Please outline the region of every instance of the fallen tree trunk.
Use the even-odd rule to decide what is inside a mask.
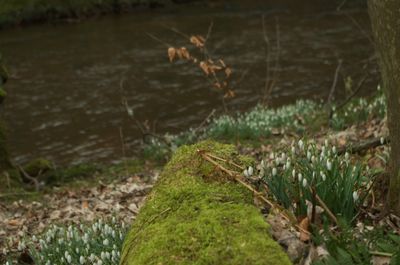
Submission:
[[[269,226],[265,221],[259,210],[253,205],[253,194],[243,186],[233,181],[225,174],[203,159],[199,154],[199,150],[210,152],[228,160],[243,164],[248,159],[235,155],[234,147],[210,142],[204,142],[191,146],[184,146],[179,149],[165,168],[161,177],[146,201],[124,242],[120,265],[179,264],[219,264],[240,265],[244,264],[277,265],[291,264],[287,256],[276,242],[270,237]],[[228,169],[231,165],[225,164]]]

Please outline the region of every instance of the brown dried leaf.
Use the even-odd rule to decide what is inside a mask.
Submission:
[[[231,76],[232,72],[231,68],[227,67],[225,70],[226,77],[229,78]]]
[[[231,98],[235,97],[235,92],[234,91],[229,89],[226,93],[225,92],[224,98]]]
[[[180,50],[183,58],[188,59],[186,60],[190,60],[191,56],[190,58],[190,54],[189,52],[185,47],[181,47]]]
[[[299,227],[301,228],[300,231],[300,240],[304,242],[309,241],[310,239],[309,226],[309,222],[310,224],[308,217],[306,217],[300,222]]]
[[[183,57],[181,49],[176,49],[176,53],[179,59],[183,59]]]
[[[207,76],[210,74],[210,69],[206,62],[202,61],[199,63],[199,65],[200,67]]]
[[[220,83],[219,82],[215,82],[214,85],[214,87],[218,89],[222,89],[222,87]]]
[[[190,42],[198,48],[203,48],[204,46],[204,38],[201,38],[203,37],[196,35],[198,36],[191,36],[190,38]]]
[[[12,219],[8,221],[8,225],[13,226],[20,226],[22,224],[20,220],[14,219]]]
[[[176,49],[172,47],[168,48],[168,55],[170,62],[173,62],[174,58],[175,60],[176,53]]]

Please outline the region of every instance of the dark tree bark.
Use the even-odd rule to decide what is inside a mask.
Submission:
[[[382,76],[383,88],[387,97],[388,109],[388,125],[390,134],[391,152],[389,168],[390,173],[389,190],[387,205],[394,213],[400,214],[400,0],[368,0],[368,5],[377,51],[379,55],[379,62]]]

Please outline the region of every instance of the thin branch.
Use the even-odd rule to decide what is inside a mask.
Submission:
[[[367,78],[367,75],[364,75],[360,80],[358,83],[357,87],[351,95],[347,97],[345,101],[343,102],[336,108],[337,110],[341,108],[347,104],[354,96],[358,94],[358,93],[361,89]]]
[[[318,195],[319,194],[315,194],[315,197],[317,201],[320,205],[327,213],[330,218],[336,223],[334,224],[338,224],[338,221],[336,217],[335,216],[328,207]],[[310,191],[314,194],[313,189],[310,188]]]
[[[331,106],[330,105],[332,101],[333,97],[337,84],[339,74],[341,66],[343,61],[341,60],[340,59],[337,67],[338,68],[336,68],[334,77],[332,85],[330,91],[327,101],[327,106]]]
[[[173,46],[163,41],[154,35],[150,33],[146,33],[146,35],[147,35],[154,40],[166,46],[167,47],[171,47]]]

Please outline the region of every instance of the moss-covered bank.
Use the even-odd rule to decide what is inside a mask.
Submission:
[[[192,2],[194,0],[184,0],[180,1],[176,0],[50,0],[0,0],[0,28],[7,26],[30,22],[54,20],[68,18],[79,18],[108,13],[117,13],[142,7],[155,7],[178,3]]]
[[[202,160],[197,151],[202,150],[210,151],[219,156],[242,163],[249,160],[238,156],[232,146],[207,141],[191,146],[184,146],[177,150],[171,161],[165,167],[162,176],[155,186],[146,203],[143,207],[125,240],[120,265],[161,264],[224,264],[235,265],[250,264],[281,265],[290,264],[289,259],[279,246],[269,235],[269,227],[258,210],[253,204],[252,194],[242,186],[227,179],[225,175],[214,168],[211,164]]]

